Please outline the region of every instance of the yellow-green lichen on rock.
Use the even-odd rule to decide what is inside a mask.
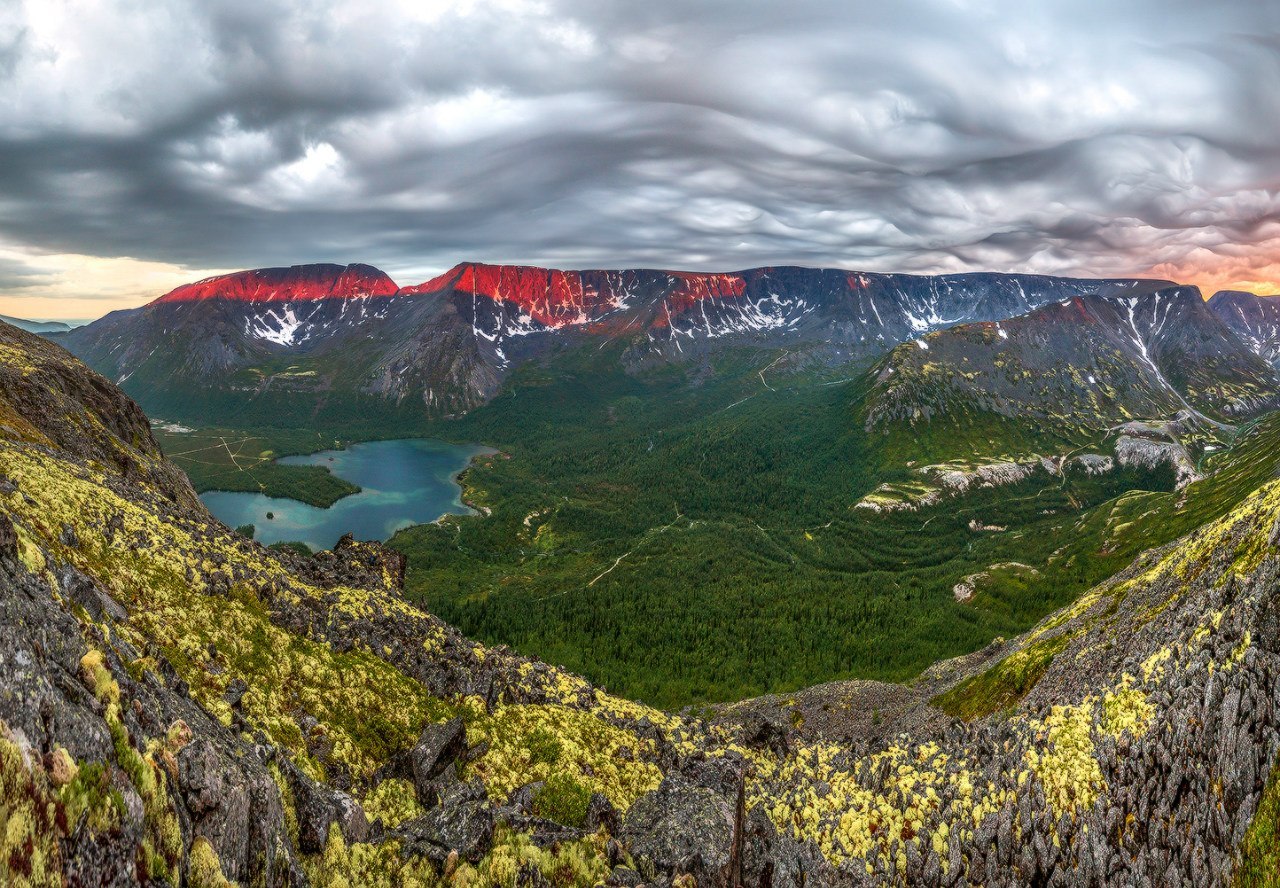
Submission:
[[[526,816],[499,809],[518,787],[540,782],[526,812],[578,828],[594,792],[630,820],[623,836],[657,799],[681,799],[654,829],[734,821],[739,785],[752,823],[755,858],[794,851],[771,831],[812,842],[827,861],[877,882],[981,884],[992,871],[1008,882],[1053,883],[1047,874],[1030,872],[1049,854],[1058,877],[1082,876],[1095,839],[1105,837],[1108,872],[1121,881],[1141,852],[1133,837],[1166,830],[1163,865],[1193,872],[1183,849],[1191,835],[1222,873],[1227,837],[1245,831],[1228,817],[1251,810],[1266,726],[1254,718],[1274,696],[1275,652],[1255,621],[1275,583],[1271,531],[1280,510],[1280,483],[1263,488],[1229,516],[1139,561],[1118,580],[1100,585],[1011,644],[922,677],[899,732],[843,736],[839,717],[806,719],[799,709],[766,731],[728,717],[711,724],[608,696],[575,675],[467,641],[400,597],[398,569],[374,544],[306,559],[272,553],[212,522],[173,480],[136,411],[114,425],[92,410],[65,420],[97,446],[71,455],[62,437],[0,399],[0,511],[11,524],[5,567],[61,610],[78,645],[62,667],[100,730],[103,761],[77,761],[56,736],[37,753],[23,734],[0,727],[0,878],[15,885],[61,885],[69,835],[118,836],[126,820],[137,839],[130,858],[150,881],[220,888],[247,867],[254,883],[269,880],[212,831],[182,827],[192,768],[251,769],[269,804],[279,873],[297,863],[315,886],[426,886],[596,885],[630,853],[603,832],[555,831],[552,843],[513,831],[502,819]],[[440,867],[418,853],[432,845],[433,786],[422,787],[423,725],[456,717],[465,724],[465,745],[454,730],[444,780],[480,780],[465,804],[492,818],[471,863],[450,854]],[[1139,826],[1116,779],[1150,780],[1162,743],[1180,757],[1186,790],[1177,804]],[[1245,842],[1244,858],[1266,867],[1275,794],[1271,786]],[[331,825],[315,812],[353,799],[387,831],[366,842],[359,817]],[[0,376],[38,379],[50,365],[3,346]],[[1222,766],[1218,749],[1228,747],[1243,765]],[[685,886],[691,879],[674,864],[664,875]],[[106,382],[88,389],[125,404]],[[1180,692],[1192,681],[1205,682],[1205,694]],[[91,609],[98,592],[115,604]]]
[[[33,759],[33,750],[19,744],[4,724],[0,721],[0,881],[18,888],[41,888],[62,885],[58,837],[67,833],[66,811],[59,811],[61,802],[40,766]]]
[[[475,720],[467,731],[470,742],[488,744],[488,751],[471,766],[471,772],[483,779],[490,793],[502,799],[516,788],[532,782],[548,780],[553,774],[567,774],[592,791],[605,795],[618,810],[625,812],[637,797],[657,787],[663,775],[648,759],[653,755],[652,741],[638,739],[635,734],[604,720],[592,713],[557,705],[499,706],[490,716]]]

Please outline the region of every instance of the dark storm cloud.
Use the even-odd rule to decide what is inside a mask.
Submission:
[[[0,239],[30,250],[135,257],[207,269],[325,259],[374,261],[407,283],[463,258],[569,265],[654,265],[723,268],[790,262],[907,270],[1003,269],[1095,273],[1264,274],[1280,255],[1280,5],[1254,2],[924,2],[600,2],[596,0],[318,3],[288,0],[28,3],[0,13]]]

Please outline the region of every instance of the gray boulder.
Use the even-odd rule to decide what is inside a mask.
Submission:
[[[460,859],[472,862],[478,861],[491,846],[495,825],[494,809],[490,807],[482,783],[458,783],[449,786],[439,804],[422,817],[404,824],[390,832],[391,836],[400,840],[405,854],[424,856],[442,866],[453,852]]]
[[[734,838],[735,808],[723,795],[711,789],[697,785],[679,775],[672,775],[663,780],[658,789],[647,794],[635,802],[626,816],[619,835],[647,877],[660,873],[691,874],[700,886],[725,885]]]
[[[445,771],[466,749],[466,736],[465,727],[460,717],[441,724],[429,724],[425,726],[418,741],[409,754],[410,766],[419,802],[426,807],[431,807],[437,800],[438,789],[434,783]]]

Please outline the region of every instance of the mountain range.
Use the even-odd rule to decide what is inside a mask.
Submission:
[[[867,407],[866,422],[869,431],[892,421],[962,423],[981,413],[1033,424],[1066,440],[1086,434],[1142,417],[1168,417],[1184,411],[1208,423],[1226,423],[1254,416],[1280,406],[1280,379],[1271,365],[1211,312],[1196,288],[1172,287],[1141,295],[1078,295],[1002,321],[963,324],[896,347],[878,372],[878,385]]]
[[[1274,364],[1280,367],[1280,300],[1239,291],[1220,291],[1209,300],[1209,307],[1226,325],[1234,331],[1256,352]]]
[[[917,276],[789,267],[715,273],[649,270],[577,271],[464,263],[425,283],[403,287],[373,266],[321,264],[245,271],[184,285],[138,309],[120,311],[55,338],[158,415],[196,425],[271,426],[411,429],[467,413],[494,399],[514,373],[603,349],[622,372],[635,375],[669,368],[693,384],[734,373],[746,379],[802,375],[835,380],[869,372],[869,382],[852,410],[880,449],[885,470],[925,461],[972,467],[992,459],[1056,457],[1092,444],[1132,420],[1170,420],[1184,413],[1204,429],[1227,428],[1280,405],[1280,307],[1247,293],[1221,292],[1205,303],[1198,290],[1159,280],[1096,280],[996,274]],[[1195,454],[1164,434],[1145,462],[1172,461],[1180,478],[1191,478]]]
[[[253,491],[326,505],[354,488],[317,466],[307,475],[272,458],[344,441],[416,436],[485,443],[505,458],[479,461],[465,473],[463,496],[488,516],[410,527],[391,542],[410,557],[409,594],[471,634],[551,657],[627,693],[668,706],[729,700],[835,677],[906,678],[930,662],[1022,629],[1114,568],[1109,553],[1136,550],[1100,525],[1099,554],[1082,550],[1083,568],[1017,536],[1058,534],[1127,493],[1183,492],[1280,402],[1280,377],[1263,352],[1267,301],[1242,294],[1243,314],[1168,281],[1072,279],[992,274],[926,277],[798,268],[764,268],[723,274],[644,270],[569,272],[528,267],[462,264],[424,284],[403,287],[370,265],[315,265],[241,272],[180,287],[150,304],[53,337],[113,379],[163,423],[157,433],[199,489]],[[769,638],[787,657],[762,660],[733,637]],[[952,595],[972,586],[983,590],[958,613]],[[728,635],[690,631],[710,619]],[[686,639],[674,654],[660,648],[673,635]],[[759,607],[740,606],[746,588]],[[945,517],[940,504],[962,498]],[[911,528],[929,527],[928,544]]]
[[[139,309],[115,312],[59,340],[157,413],[208,421],[224,413],[307,416],[334,403],[355,399],[433,416],[458,414],[490,400],[515,368],[559,349],[609,341],[624,344],[622,360],[629,370],[664,364],[707,365],[731,350],[787,352],[786,365],[821,368],[877,357],[896,344],[953,325],[1010,318],[1077,295],[1147,293],[1167,285],[1157,281],[1068,279],[1018,275],[974,274],[922,277],[786,267],[718,274],[646,270],[573,272],[528,267],[463,264],[422,285],[400,287],[372,266],[313,265],[242,272],[184,286]],[[192,416],[191,391],[200,391],[201,417]]]

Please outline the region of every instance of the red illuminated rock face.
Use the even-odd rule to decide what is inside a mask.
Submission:
[[[690,307],[699,300],[708,298],[723,299],[737,298],[743,295],[746,284],[744,278],[735,274],[707,274],[680,272],[673,272],[669,275],[676,281],[676,285],[670,295],[672,302],[682,308]]]
[[[310,264],[278,268],[257,269],[219,276],[182,286],[159,298],[153,304],[219,299],[253,303],[302,301],[369,296],[389,296],[398,292],[397,284],[383,272],[369,265]]]
[[[423,294],[451,292],[463,295],[470,294],[517,306],[537,322],[552,327],[592,323],[618,309],[629,307],[635,298],[651,299],[664,297],[670,312],[684,311],[705,298],[730,299],[740,297],[745,290],[745,281],[740,275],[639,270],[617,271],[565,271],[526,266],[467,264],[455,267],[444,274],[422,284],[402,290],[401,294]]]

